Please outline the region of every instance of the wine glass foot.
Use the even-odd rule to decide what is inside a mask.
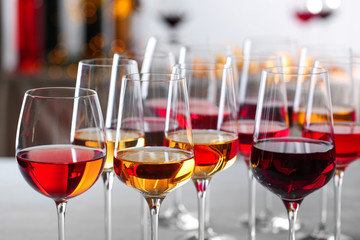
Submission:
[[[235,237],[227,234],[217,233],[210,227],[207,227],[205,231],[205,240],[237,240]],[[178,240],[198,240],[198,233],[197,231],[193,231],[183,236],[182,236],[176,239]]]
[[[168,208],[159,218],[159,226],[166,228],[183,230],[185,231],[194,230],[198,228],[198,221],[197,217],[186,209],[184,205],[181,204],[176,206]]]
[[[298,237],[297,239],[302,240],[333,240],[335,239],[333,234],[328,233],[330,232],[324,231],[317,231],[315,230],[314,232],[306,236],[302,237]],[[349,236],[345,235],[342,234],[340,238],[342,240],[353,240],[353,238]]]
[[[263,213],[258,214],[255,219],[256,230],[262,233],[271,233],[275,234],[280,232],[281,231],[288,231],[289,229],[289,222],[287,217],[275,216]],[[248,226],[248,215],[245,215],[239,218],[242,225]],[[295,225],[295,230],[297,231],[301,229],[301,223],[299,219],[297,219],[297,221]]]

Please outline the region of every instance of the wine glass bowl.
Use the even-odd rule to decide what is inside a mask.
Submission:
[[[106,151],[104,124],[97,95],[95,91],[89,89],[61,88],[42,88],[29,90],[25,94],[19,118],[16,142],[16,155],[20,172],[31,187],[46,196],[54,200],[58,209],[59,240],[65,240],[64,224],[65,210],[68,200],[86,191],[96,182],[102,171],[105,163]],[[85,146],[76,140],[76,135],[87,129],[91,129],[94,134],[92,144]]]

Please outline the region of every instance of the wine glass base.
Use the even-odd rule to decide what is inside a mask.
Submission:
[[[235,237],[227,234],[223,234],[217,233],[210,227],[205,230],[205,240],[237,240]],[[194,231],[189,233],[184,236],[177,238],[177,240],[198,240],[198,231]]]
[[[183,205],[179,205],[177,206],[168,208],[159,218],[159,226],[166,228],[173,229],[178,229],[186,231],[198,229],[198,220],[196,216],[190,212]]]
[[[328,233],[327,231],[315,231],[311,234],[303,237],[299,237],[296,239],[303,240],[333,240],[335,239],[333,234]],[[349,236],[347,236],[342,234],[340,238],[342,240],[352,240],[354,239]]]
[[[267,214],[259,214],[255,219],[256,230],[262,233],[271,233],[275,234],[280,232],[281,231],[288,231],[289,229],[289,222],[287,217],[276,216],[272,216]],[[239,218],[242,225],[248,226],[248,215],[245,215]],[[302,226],[300,220],[298,219],[295,224],[295,229],[296,231],[300,230]]]

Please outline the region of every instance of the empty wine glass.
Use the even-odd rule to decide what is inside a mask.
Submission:
[[[105,195],[105,240],[112,240],[111,217],[111,196],[114,178],[113,163],[113,156],[115,141],[115,137],[118,111],[119,97],[121,89],[121,83],[122,77],[126,74],[138,72],[137,61],[125,59],[120,59],[115,55],[114,60],[110,58],[104,58],[81,60],[78,67],[78,73],[76,87],[79,88],[89,88],[95,90],[98,94],[103,116],[105,116],[106,137],[107,149],[107,155],[104,170],[101,175],[104,183]],[[84,145],[91,145],[94,137],[91,131],[84,131],[82,135],[77,136],[79,140],[84,141]],[[131,144],[123,144],[123,147],[131,147]]]
[[[68,200],[81,194],[86,191],[96,182],[102,171],[105,163],[106,151],[104,124],[99,102],[96,92],[90,89],[60,88],[40,88],[26,91],[19,118],[16,140],[16,155],[19,168],[21,173],[29,185],[40,193],[54,200],[56,204],[58,216],[58,240],[65,240],[65,211]],[[91,146],[85,146],[82,141],[77,140],[77,136],[88,129],[92,130],[93,136]]]
[[[331,102],[327,72],[324,68],[287,68],[277,67],[263,70],[259,91],[258,107],[256,113],[252,147],[250,161],[254,177],[264,186],[281,198],[288,212],[289,224],[289,239],[295,240],[295,223],[300,204],[307,195],[324,186],[334,175],[336,167]],[[289,137],[289,117],[287,111],[287,102],[285,80],[290,77],[301,78],[301,81],[310,81],[309,96],[307,103],[306,114],[304,125],[303,137]],[[307,129],[312,129],[313,126],[321,126],[326,133],[320,140],[313,136],[307,134]],[[315,119],[310,115],[321,108],[322,117]]]
[[[206,210],[206,195],[208,186],[213,175],[220,171],[227,169],[235,162],[239,146],[236,125],[236,106],[233,77],[229,60],[225,64],[201,63],[185,64],[181,64],[176,67],[184,77],[185,76],[188,87],[189,99],[191,122],[193,130],[194,153],[196,166],[192,179],[195,185],[197,191],[198,203],[198,213],[199,223],[198,236],[191,234],[185,239],[197,239],[201,240],[213,238],[216,239],[218,235],[210,236],[211,232],[206,231]]]
[[[195,164],[192,146],[192,135],[186,86],[185,79],[178,74],[165,74],[146,73],[126,75],[123,80],[118,120],[114,164],[115,173],[122,182],[138,191],[142,194],[149,206],[151,223],[151,240],[158,240],[158,217],[161,204],[168,193],[190,180],[194,170]],[[136,131],[139,136],[145,140],[145,146],[138,146],[128,149],[120,149],[122,136]],[[154,101],[161,103],[166,103],[166,108],[153,106]],[[155,124],[148,124],[152,121],[157,121],[160,115],[166,121]],[[175,144],[180,140],[181,144]]]

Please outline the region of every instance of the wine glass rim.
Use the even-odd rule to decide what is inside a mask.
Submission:
[[[320,57],[315,59],[315,61],[318,61],[320,65],[348,65],[359,64],[360,62],[360,57],[356,56],[347,57],[345,56],[336,56],[334,57]]]
[[[91,58],[93,59],[88,59],[80,60],[80,62],[82,65],[91,66],[97,66],[108,67],[112,67],[113,65],[113,58]],[[118,58],[118,62],[117,66],[124,66],[133,64],[137,64],[136,60],[124,58],[120,58],[119,60]]]
[[[124,51],[113,54],[116,55],[120,57],[120,59],[129,59],[133,60],[133,58],[138,59],[136,58],[143,59],[145,56],[145,48],[144,50]],[[157,51],[152,54],[152,58],[165,58],[169,57],[170,52],[166,51]],[[130,54],[130,56],[126,55],[129,54]]]
[[[275,75],[295,76],[307,76],[318,75],[327,74],[328,70],[324,68],[318,67],[309,67],[301,66],[303,67],[295,66],[289,66],[281,67],[283,66],[279,66],[277,67],[273,67],[265,68],[262,70],[268,74]]]
[[[226,69],[231,69],[231,65],[220,63],[211,63],[202,62],[198,63],[183,63],[177,64],[173,67],[178,68],[179,68],[183,70],[204,72],[218,70],[216,71],[228,70]]]
[[[235,60],[247,60],[251,62],[257,62],[273,60],[281,60],[281,56],[271,52],[265,53],[267,52],[260,52],[262,53],[250,54],[249,56],[241,55],[233,55]]]
[[[86,88],[64,87],[44,87],[42,88],[35,88],[27,90],[25,93],[26,96],[39,99],[71,99],[84,98],[97,96],[97,92],[94,90]],[[59,94],[49,95],[49,92],[53,91],[57,91],[55,90],[61,91],[62,94],[58,93]],[[76,93],[78,93],[78,96],[75,96]],[[70,94],[73,93],[73,95]]]
[[[148,73],[132,73],[124,75],[124,77],[122,77],[128,81],[141,82],[167,82],[180,81],[184,81],[185,79],[185,77],[178,73],[169,73],[155,72],[152,72]],[[151,76],[156,76],[160,78],[154,78],[156,79],[151,78]]]

